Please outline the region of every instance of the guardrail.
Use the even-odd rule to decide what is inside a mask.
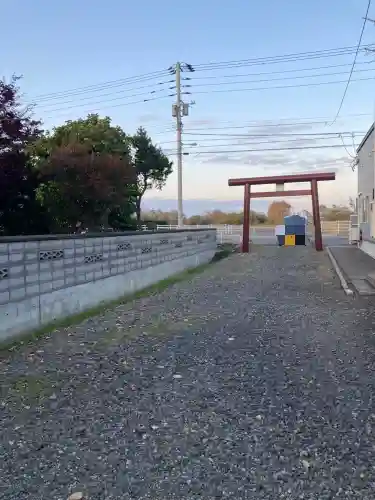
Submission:
[[[242,234],[242,225],[185,225],[180,227],[177,225],[158,225],[157,230],[197,229],[216,229],[218,233],[223,233],[223,235],[233,235]],[[350,221],[322,221],[321,224],[323,234],[349,237]],[[260,235],[263,233],[269,233],[274,230],[274,226],[270,225],[250,225],[251,233]],[[310,228],[311,231],[311,224],[307,224]]]

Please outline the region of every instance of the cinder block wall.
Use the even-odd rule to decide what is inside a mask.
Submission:
[[[114,233],[103,235],[0,238],[0,341],[40,327],[57,319],[69,316],[97,305],[104,301],[109,301],[139,290],[179,272],[210,261],[216,250],[216,230],[212,229],[203,230],[185,230],[161,232]]]

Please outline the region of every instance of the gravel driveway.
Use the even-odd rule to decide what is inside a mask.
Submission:
[[[362,499],[375,498],[375,389],[373,324],[374,300],[346,298],[333,275],[326,255],[307,248],[261,247],[251,255],[235,255],[208,268],[203,274],[178,284],[159,294],[124,305],[75,327],[59,331],[36,344],[0,358],[1,386],[0,500],[66,500],[72,492],[82,492],[88,500],[197,499]]]

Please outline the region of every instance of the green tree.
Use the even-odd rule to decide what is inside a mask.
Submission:
[[[32,151],[37,158],[47,158],[55,148],[79,143],[84,145],[96,153],[104,153],[126,157],[130,157],[130,141],[121,127],[112,125],[110,117],[101,118],[96,114],[90,114],[85,118],[66,122],[62,125],[54,128],[51,132],[47,132],[33,146]]]
[[[135,134],[131,137],[132,155],[133,165],[135,169],[137,177],[137,181],[135,189],[135,209],[137,217],[137,222],[140,223],[141,219],[141,205],[142,199],[146,191],[153,188],[160,189],[164,186],[168,177],[172,171],[173,164],[162,151],[162,150],[154,145],[146,130],[140,127]]]
[[[126,225],[126,218],[130,221],[134,208],[132,195],[136,181],[130,154],[130,140],[120,127],[112,125],[109,117],[101,118],[95,114],[89,114],[87,118],[69,121],[47,133],[36,142],[31,149],[36,167],[43,176],[43,184],[38,191],[38,198],[53,216],[56,228],[67,230],[79,220],[89,227],[97,227],[100,219],[100,225],[108,226],[109,221],[121,221],[121,226]]]
[[[77,143],[59,147],[52,150],[50,154],[40,165],[40,173],[44,182],[39,191],[40,198],[60,227],[65,229],[70,228],[80,221],[90,229],[97,229],[102,226],[108,226],[108,218],[112,210],[118,210],[128,202],[127,187],[135,182],[135,174],[129,158],[103,152],[95,154],[89,146]]]
[[[0,79],[0,185],[1,189],[0,204],[0,235],[12,235],[42,234],[48,232],[48,219],[45,213],[41,208],[35,194],[39,184],[37,173],[33,170],[27,150],[29,145],[41,134],[40,123],[32,118],[30,110],[25,108],[21,105],[20,90],[17,83],[19,78],[13,77],[9,83]]]

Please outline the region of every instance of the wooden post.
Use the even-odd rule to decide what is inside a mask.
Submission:
[[[243,219],[243,224],[242,245],[242,253],[249,253],[250,226],[250,185],[245,183],[244,188],[244,196]]]
[[[323,250],[322,237],[321,227],[320,214],[319,206],[318,187],[318,183],[316,179],[311,179],[311,189],[312,203],[313,217],[315,232],[315,248],[318,252]]]

